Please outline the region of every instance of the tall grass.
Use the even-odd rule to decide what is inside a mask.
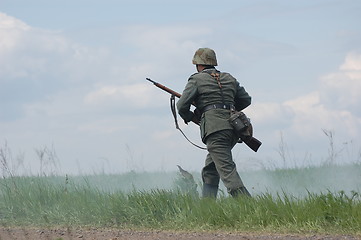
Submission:
[[[317,194],[311,193],[304,197],[295,197],[284,192],[273,194],[266,193],[257,195],[252,198],[241,198],[235,199],[222,196],[215,201],[208,199],[202,199],[197,196],[185,194],[176,189],[172,190],[155,189],[147,191],[134,190],[129,192],[105,192],[86,183],[82,184],[75,183],[70,179],[65,178],[60,182],[55,182],[49,177],[13,177],[0,180],[0,220],[2,225],[49,226],[61,225],[66,226],[90,226],[128,228],[140,228],[182,230],[213,230],[236,231],[301,232],[361,234],[361,195],[356,192],[329,192]]]

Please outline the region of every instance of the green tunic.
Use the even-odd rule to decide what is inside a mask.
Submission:
[[[216,79],[211,76],[210,73],[216,73],[217,69],[206,69],[201,72],[191,75],[181,97],[177,103],[177,108],[180,116],[187,122],[191,121],[193,117],[193,112],[189,110],[193,102],[200,110],[209,105],[216,104],[222,104],[222,95]],[[251,98],[245,90],[231,74],[222,72],[220,75],[220,80],[222,88],[224,100],[224,103],[229,104],[233,104],[238,111],[242,110],[251,104]],[[213,133],[218,131],[232,128],[228,121],[230,114],[230,110],[218,109],[213,109],[202,114],[200,125],[201,137],[203,142],[205,142],[206,137]]]

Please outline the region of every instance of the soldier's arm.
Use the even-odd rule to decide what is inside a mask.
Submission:
[[[243,86],[240,85],[238,81],[236,81],[236,88],[235,105],[236,110],[240,111],[244,109],[250,105],[251,103],[251,97],[246,91]]]
[[[193,119],[194,115],[194,114],[190,109],[191,106],[194,101],[194,100],[197,95],[197,88],[196,83],[194,79],[190,78],[180,98],[177,103],[177,108],[179,115],[183,118],[186,123],[191,121]]]

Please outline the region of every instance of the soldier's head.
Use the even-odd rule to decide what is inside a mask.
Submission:
[[[217,66],[217,61],[215,51],[209,48],[199,48],[195,53],[193,58],[192,63],[196,65],[198,71],[199,67],[204,67],[204,68]]]

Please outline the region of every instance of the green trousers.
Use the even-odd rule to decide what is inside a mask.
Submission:
[[[244,185],[236,169],[236,165],[233,160],[231,151],[237,142],[238,138],[235,134],[233,130],[224,130],[213,133],[207,137],[206,142],[208,153],[205,161],[205,165],[202,171],[202,179],[205,184],[213,185],[218,187],[220,179],[221,179],[227,189],[229,193],[233,190],[237,189],[244,186]]]

